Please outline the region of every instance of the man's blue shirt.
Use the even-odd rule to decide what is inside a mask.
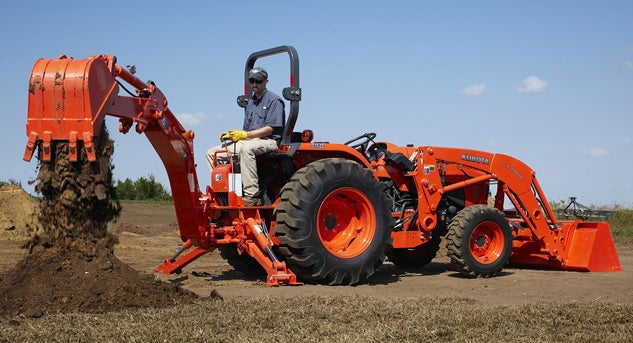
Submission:
[[[271,91],[265,90],[261,98],[256,100],[254,95],[248,103],[245,109],[245,114],[243,128],[246,131],[254,130],[266,126],[270,126],[274,129],[271,137],[275,139],[281,138],[283,134],[283,130],[285,123],[285,105],[282,99],[277,95]]]

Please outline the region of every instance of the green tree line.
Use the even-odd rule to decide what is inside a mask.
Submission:
[[[171,194],[167,190],[162,184],[156,181],[154,176],[150,174],[146,177],[141,177],[134,181],[128,178],[123,181],[117,180],[115,187],[117,196],[121,200],[172,200]]]
[[[172,197],[168,190],[160,183],[156,181],[154,176],[150,174],[146,177],[141,177],[134,181],[128,178],[127,177],[124,181],[118,180],[115,185],[117,197],[122,200],[148,200],[171,201]],[[7,180],[0,180],[0,187],[10,185],[21,186],[21,182],[11,178]]]
[[[2,187],[6,185],[13,185],[22,187],[21,186],[21,182],[15,179],[11,178],[7,181],[0,180],[0,187]]]

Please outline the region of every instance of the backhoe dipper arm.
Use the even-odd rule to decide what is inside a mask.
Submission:
[[[135,122],[135,132],[145,134],[160,157],[166,169],[169,179],[182,241],[191,239],[196,246],[204,223],[199,202],[200,192],[196,174],[193,150],[193,132],[185,130],[167,106],[167,99],[152,81],[143,82],[126,69],[118,65],[114,56],[99,55],[77,60],[63,56],[56,59],[39,59],[34,65],[29,84],[28,116],[26,132],[29,137],[23,160],[30,161],[36,147],[41,143],[41,157],[43,161],[51,161],[51,141],[69,141],[69,160],[78,161],[78,142],[82,142],[89,161],[97,160],[92,148],[94,135],[99,134],[106,115],[118,117],[120,122],[119,131],[126,134]],[[117,77],[135,88],[136,95],[118,96],[120,82]]]

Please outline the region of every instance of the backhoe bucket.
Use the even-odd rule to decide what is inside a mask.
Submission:
[[[96,160],[94,151],[92,147],[93,136],[99,133],[106,113],[102,110],[109,98],[118,95],[118,86],[113,76],[112,67],[114,61],[105,56],[96,56],[86,59],[77,60],[63,56],[56,59],[39,59],[33,67],[29,83],[28,114],[26,133],[29,138],[24,155],[24,160],[31,160],[38,141],[42,140],[42,160],[50,162],[51,152],[51,141],[69,141],[69,157],[71,161],[76,161],[78,152],[77,142],[83,142],[86,153],[91,161]]]
[[[553,239],[549,245],[544,243],[544,240],[527,240],[515,239],[512,258],[510,262],[514,264],[532,266],[543,266],[563,270],[593,272],[620,272],[622,269],[611,233],[609,224],[605,222],[585,222],[578,221],[563,221],[558,223],[562,226],[550,231]]]

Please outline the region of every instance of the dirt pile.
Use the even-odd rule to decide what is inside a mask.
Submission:
[[[46,248],[41,245],[36,246],[31,253],[13,269],[3,276],[0,284],[1,304],[0,315],[7,316],[22,314],[28,317],[39,317],[45,314],[76,312],[104,312],[120,310],[128,308],[151,307],[160,308],[193,301],[194,296],[176,287],[156,280],[150,275],[142,275],[115,257],[110,250],[101,248],[99,243],[95,244],[84,240],[76,240],[67,245],[57,245]]]
[[[19,186],[15,185],[6,185],[0,188],[0,235],[9,235],[17,237],[25,237],[27,233],[34,231],[37,226],[37,219],[39,215],[39,208],[37,200],[32,197],[23,189]]]
[[[85,153],[85,148],[79,144],[80,158],[76,163],[68,160],[68,143],[54,142],[51,147],[52,157],[50,162],[40,161],[40,168],[37,179],[36,191],[43,195],[39,208],[27,209],[25,213],[39,213],[39,224],[25,229],[30,232],[30,237],[25,246],[29,251],[28,257],[0,278],[0,316],[7,316],[19,314],[35,317],[50,313],[71,312],[100,312],[147,306],[163,307],[194,300],[196,296],[172,286],[154,281],[151,276],[139,274],[114,256],[113,247],[117,238],[107,230],[107,224],[118,217],[121,209],[113,187],[111,158],[113,151],[113,144],[104,128],[95,141],[96,162],[89,162]]]

